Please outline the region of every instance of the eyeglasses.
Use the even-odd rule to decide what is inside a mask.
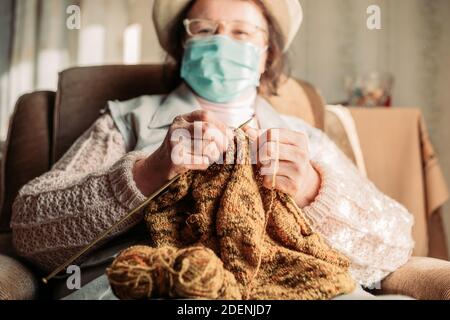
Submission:
[[[259,40],[258,35],[263,34],[267,39],[268,35],[268,31],[263,28],[247,22],[241,21],[218,21],[203,19],[185,19],[183,23],[189,36],[194,37],[205,37],[215,35],[221,26],[224,27],[228,35],[237,40],[253,42],[257,42]]]

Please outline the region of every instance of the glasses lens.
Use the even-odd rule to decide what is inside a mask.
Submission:
[[[217,29],[217,23],[213,21],[203,20],[193,20],[195,21],[191,21],[188,27],[188,30],[192,35],[197,36],[207,36],[215,34],[215,33]]]
[[[231,21],[233,22],[223,23],[224,30],[227,35],[237,40],[246,41],[258,44],[261,42],[261,38],[266,34],[263,30],[252,24],[247,22],[239,21]],[[219,29],[221,22],[209,20],[197,19],[199,20],[187,20],[186,27],[187,31],[190,36],[197,37],[205,37],[215,35]]]
[[[254,25],[248,23],[242,22],[237,22],[239,21],[231,23],[230,22],[229,29],[231,34],[235,39],[242,40],[251,40],[257,36],[258,30]]]

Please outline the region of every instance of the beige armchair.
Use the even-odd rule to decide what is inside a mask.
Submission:
[[[45,299],[47,288],[35,280],[42,276],[39,271],[15,255],[12,248],[9,224],[12,204],[19,190],[24,184],[48,171],[51,167],[68,149],[79,136],[97,119],[107,100],[124,100],[145,94],[158,94],[167,93],[170,88],[164,84],[164,69],[160,66],[143,65],[141,66],[108,66],[70,69],[60,74],[58,92],[37,92],[26,95],[19,99],[10,125],[8,139],[3,156],[1,177],[0,246],[0,299]],[[317,127],[325,130],[352,159],[357,162],[354,145],[349,140],[350,133],[342,122],[325,109],[323,100],[312,86],[302,81],[288,79],[277,97],[267,97],[280,112],[300,117]],[[409,263],[386,279],[382,284],[382,293],[391,293],[408,295],[420,299],[448,299],[450,290],[450,262],[422,257],[412,259]],[[433,223],[428,223],[428,218],[421,217],[438,237],[415,240],[429,247],[439,247],[441,256],[446,258],[445,238],[440,220],[433,216]]]

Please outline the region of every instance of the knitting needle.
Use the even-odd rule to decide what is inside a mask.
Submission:
[[[150,196],[140,205],[126,215],[116,223],[104,232],[96,239],[79,252],[72,256],[67,261],[57,268],[46,277],[42,279],[43,284],[48,284],[48,281],[52,279],[76,260],[78,259],[86,253],[103,240],[115,229],[121,224],[127,220],[132,217],[148,205],[157,197],[167,190],[170,186],[181,178],[182,174],[179,174],[173,178],[165,184]],[[242,129],[254,119],[252,117],[237,129]]]

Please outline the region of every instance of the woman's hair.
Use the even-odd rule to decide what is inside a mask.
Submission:
[[[265,71],[261,78],[261,84],[259,88],[259,93],[266,95],[277,95],[278,89],[282,80],[282,76],[285,72],[287,65],[286,61],[287,59],[283,51],[284,43],[279,27],[262,2],[258,0],[241,0],[244,1],[250,1],[259,7],[267,21],[269,29],[269,40],[268,53]],[[169,31],[172,36],[172,40],[170,46],[167,50],[165,77],[168,84],[171,89],[176,88],[182,81],[180,74],[181,72],[181,64],[184,52],[183,44],[186,37],[186,32],[183,23],[196,1],[193,0],[179,15],[175,20]]]

